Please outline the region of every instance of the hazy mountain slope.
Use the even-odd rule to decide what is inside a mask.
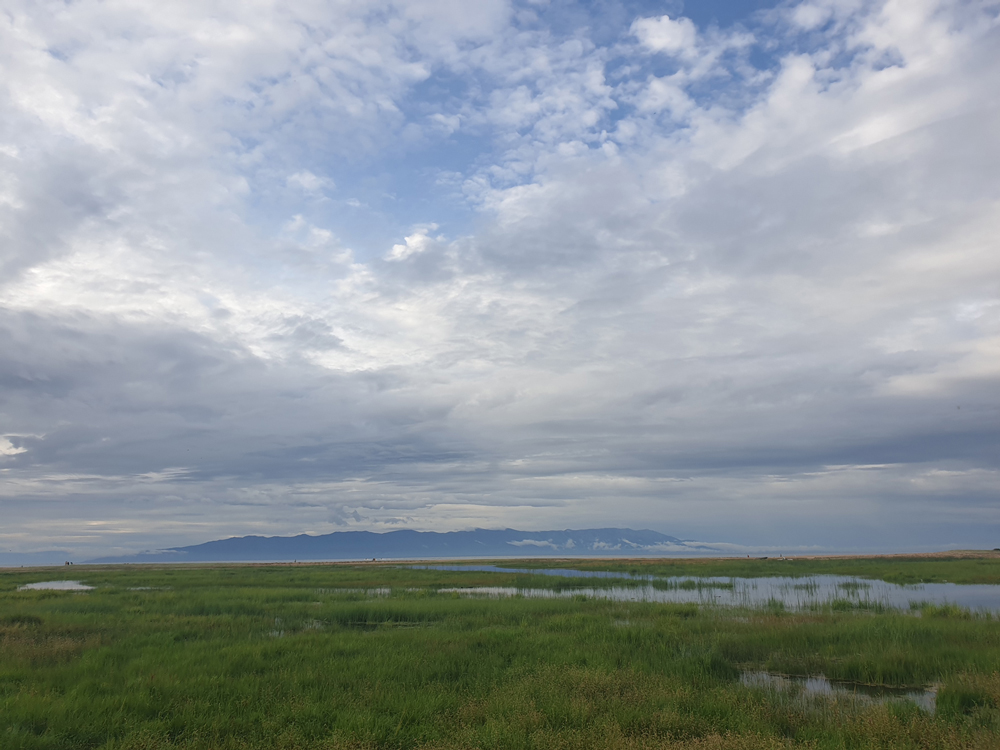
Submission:
[[[530,532],[511,529],[497,530],[480,529],[458,532],[424,532],[401,530],[382,533],[351,531],[312,536],[304,534],[292,537],[267,537],[257,536],[237,537],[124,557],[103,558],[89,562],[171,562],[333,560],[376,558],[399,558],[580,555],[627,555],[706,550],[705,546],[649,530],[616,529],[612,528]]]

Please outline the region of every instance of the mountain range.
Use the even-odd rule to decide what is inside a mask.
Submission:
[[[389,559],[576,556],[633,556],[686,553],[695,554],[715,551],[711,546],[649,530],[607,528],[601,529],[546,531],[495,530],[479,529],[455,532],[425,532],[402,530],[379,533],[364,531],[348,531],[319,535],[237,537],[119,557],[108,557],[87,561],[95,563],[232,562],[260,562]]]

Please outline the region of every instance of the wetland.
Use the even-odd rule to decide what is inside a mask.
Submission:
[[[954,588],[935,600],[933,585],[990,590],[1000,583],[1000,558],[797,561],[523,561],[471,566],[356,564],[73,567],[73,582],[91,589],[26,588],[60,579],[59,569],[0,569],[0,748],[610,748],[994,748],[1000,746],[1000,616],[991,602],[958,597]],[[906,601],[885,601],[886,585],[906,589]],[[746,589],[767,593],[748,600]]]

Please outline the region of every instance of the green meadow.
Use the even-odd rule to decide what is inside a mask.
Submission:
[[[0,571],[0,749],[307,748],[678,748],[753,750],[759,748],[1000,748],[1000,620],[953,607],[927,607],[912,611],[838,606],[836,602],[799,613],[773,606],[750,610],[691,605],[616,602],[581,596],[557,599],[463,597],[437,589],[474,586],[593,587],[599,582],[528,574],[404,569],[387,563],[362,565],[91,567]],[[669,575],[809,575],[826,572],[910,581],[1000,583],[1000,559],[825,561],[725,561],[576,561],[566,565]],[[867,685],[938,689],[934,713],[904,701],[874,702],[747,686],[740,675],[760,671],[783,675],[815,675]],[[87,592],[17,591],[24,582],[75,578],[96,588]]]

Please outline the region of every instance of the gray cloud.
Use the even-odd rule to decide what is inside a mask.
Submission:
[[[588,35],[584,25],[500,3],[470,16],[461,4],[362,4],[251,17],[186,6],[152,21],[86,1],[55,15],[50,5],[19,6],[4,20],[0,130],[0,458],[1,550],[65,549],[86,554],[172,546],[233,534],[392,528],[647,526],[678,536],[748,545],[890,548],[993,544],[1000,449],[1000,256],[996,251],[1000,197],[1000,77],[995,8],[961,1],[918,6],[785,5],[717,30],[621,16],[614,37]],[[413,164],[433,172],[441,141],[472,150],[447,197],[394,198],[401,214],[425,213],[383,245],[351,245],[327,194],[353,195],[366,165],[406,186]],[[446,223],[455,210],[475,212],[472,231],[451,236]],[[385,167],[401,154],[408,168]]]

